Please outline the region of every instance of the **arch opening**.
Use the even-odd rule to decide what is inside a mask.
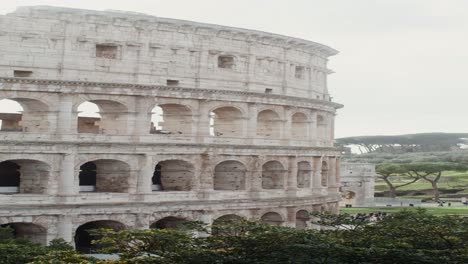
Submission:
[[[266,138],[279,138],[281,134],[282,122],[282,121],[279,116],[275,111],[269,110],[264,110],[257,114],[257,136],[260,136]]]
[[[308,227],[308,223],[310,220],[310,215],[308,211],[304,210],[299,210],[296,214],[296,228],[299,229],[305,229]]]
[[[76,251],[80,253],[91,254],[89,253],[94,253],[100,249],[102,249],[100,245],[91,244],[93,240],[97,240],[101,238],[101,236],[92,233],[92,231],[104,228],[109,229],[116,231],[125,230],[125,225],[117,221],[109,220],[100,220],[86,223],[80,226],[76,230],[74,239]]]
[[[185,224],[189,223],[189,221],[185,219],[177,217],[170,216],[161,219],[154,223],[150,225],[150,228],[155,229],[172,229],[174,230],[179,229],[183,229]]]
[[[297,187],[300,188],[309,188],[310,186],[311,179],[312,173],[312,168],[309,162],[303,161],[302,161],[298,163],[297,178]]]
[[[242,112],[238,109],[234,107],[221,107],[214,110],[210,113],[210,135],[220,137],[241,137],[243,133],[243,123]]]
[[[160,134],[183,135],[188,135],[192,134],[192,113],[190,109],[186,106],[177,104],[162,104],[153,108],[151,112],[151,123],[150,134]]]
[[[79,181],[80,192],[109,192],[124,193],[128,192],[129,188],[130,172],[130,166],[126,163],[118,160],[104,159],[89,162],[87,162],[80,166]]]
[[[262,169],[262,188],[265,189],[283,189],[284,187],[284,180],[286,172],[286,171],[281,163],[277,161],[270,161],[263,164]]]
[[[280,214],[279,214],[275,212],[268,212],[261,217],[261,222],[265,224],[276,226],[281,226],[283,223],[284,222]]]
[[[81,103],[77,108],[78,114],[78,133],[107,134],[125,134],[127,131],[127,114],[128,110],[126,106],[118,102],[109,100],[92,100]]]
[[[224,161],[216,165],[214,171],[214,178],[213,182],[214,186],[214,190],[245,190],[246,174],[247,170],[245,165],[238,161],[230,160],[228,161]]]
[[[238,223],[243,219],[242,217],[234,214],[227,214],[229,215],[224,215],[214,220],[212,224],[211,233],[215,235],[235,235],[235,230],[232,230],[228,228],[222,228],[228,225],[230,225]]]
[[[152,179],[152,191],[190,191],[192,187],[192,183],[194,175],[194,169],[193,165],[185,161],[181,160],[168,160],[160,162],[156,165]]]
[[[11,228],[14,238],[21,239],[25,239],[31,242],[43,245],[47,245],[47,232],[46,228],[36,224],[30,223],[25,223],[18,222],[14,223],[9,223],[1,225],[0,226],[4,228],[6,227]]]
[[[308,119],[307,117],[304,113],[298,112],[292,116],[291,131],[291,135],[293,139],[306,139],[308,136]]]
[[[46,193],[50,177],[50,166],[42,161],[32,160],[20,159],[22,160],[9,160],[0,162],[0,193],[10,193],[41,194]]]
[[[328,184],[328,163],[326,161],[322,161],[321,168],[321,183],[322,187],[326,187]]]
[[[11,132],[47,132],[49,128],[48,106],[42,102],[34,99],[24,98],[11,98],[9,99],[4,99],[0,100],[0,131]]]

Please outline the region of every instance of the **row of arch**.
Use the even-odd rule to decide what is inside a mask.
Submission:
[[[97,250],[97,246],[92,244],[91,241],[99,238],[88,231],[95,229],[108,228],[117,231],[129,228],[121,222],[114,220],[99,220],[84,223],[76,228],[73,239],[75,247],[79,252],[86,253],[91,253]],[[39,224],[18,222],[12,222],[0,225],[0,227],[10,227],[13,231],[15,237],[29,240],[36,243],[45,245],[48,241],[47,234],[48,229]],[[176,216],[167,216],[150,224],[148,228],[155,229],[184,229],[184,224],[196,219],[189,219]],[[226,214],[215,219],[212,223],[212,233],[217,233],[222,232],[216,226],[240,221],[243,217],[236,214]],[[260,217],[259,221],[266,224],[278,226],[283,226],[287,222],[278,212],[267,212]],[[300,210],[296,212],[295,227],[299,229],[304,229],[312,227],[310,223],[310,216],[308,210]]]
[[[131,183],[134,174],[129,164],[123,161],[111,159],[100,159],[86,162],[79,166],[78,180],[80,192],[109,192],[126,193],[130,191]],[[51,181],[51,166],[42,161],[25,159],[9,160],[0,162],[0,193],[45,193],[48,185]],[[151,191],[191,191],[197,177],[194,165],[184,160],[170,159],[159,162],[153,169],[151,180]],[[236,160],[224,160],[215,165],[212,173],[213,181],[213,190],[232,191],[247,190],[247,183],[251,172],[244,163]],[[285,189],[289,172],[280,161],[270,160],[261,165],[261,188],[266,190],[273,189]],[[298,161],[297,165],[296,182],[298,188],[312,188],[312,178],[314,171],[309,161]],[[322,161],[320,170],[321,176],[321,187],[327,187],[329,165],[326,161]]]
[[[77,133],[105,134],[128,135],[131,118],[128,107],[120,102],[109,100],[90,100],[80,104],[76,109]],[[50,110],[48,106],[37,99],[13,98],[0,100],[0,118],[1,122],[0,131],[49,132],[48,114]],[[161,134],[187,136],[194,135],[196,123],[194,111],[187,105],[172,103],[160,104],[149,110],[146,119],[149,126],[148,134]],[[206,134],[217,137],[245,137],[247,132],[247,121],[250,117],[245,110],[235,106],[222,106],[209,110]],[[316,138],[328,138],[329,122],[325,115],[318,114],[316,119],[309,116],[306,112],[296,111],[291,114],[289,122],[290,136],[294,139],[308,139],[312,137],[311,124],[315,122]],[[283,138],[282,132],[286,122],[275,109],[262,109],[256,115],[256,136],[264,138]]]

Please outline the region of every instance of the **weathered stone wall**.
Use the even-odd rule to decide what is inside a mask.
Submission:
[[[341,105],[330,101],[326,85],[326,61],[337,51],[317,43],[263,32],[117,12],[104,12],[46,7],[26,7],[0,18],[0,98],[16,101],[23,109],[20,120],[21,131],[0,130],[0,161],[14,162],[20,168],[13,172],[0,172],[0,176],[20,174],[18,193],[6,192],[0,185],[0,224],[34,224],[36,241],[46,242],[58,236],[72,242],[79,227],[87,224],[143,229],[152,226],[172,226],[170,219],[198,220],[210,223],[223,216],[259,219],[269,223],[306,228],[306,212],[327,210],[337,212],[339,198],[339,154],[333,146],[333,123],[335,112]],[[81,116],[79,108],[85,102],[96,104],[98,117]],[[84,165],[92,162],[94,170],[83,172]],[[86,174],[87,181],[80,185],[80,178]],[[25,230],[24,225],[17,225],[18,231]]]

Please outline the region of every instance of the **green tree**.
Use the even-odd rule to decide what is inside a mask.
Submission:
[[[443,171],[455,171],[464,172],[468,170],[468,166],[463,164],[456,163],[440,162],[419,162],[417,163],[409,163],[399,165],[410,175],[414,177],[422,178],[430,183],[432,187],[434,195],[434,198],[437,202],[440,198],[440,194],[438,184],[442,176]]]
[[[385,163],[376,165],[376,170],[377,178],[383,179],[389,188],[389,196],[395,199],[396,195],[396,190],[401,187],[409,185],[419,180],[421,178],[415,174],[410,171],[404,166],[400,164],[392,163]],[[411,178],[411,180],[403,184],[395,185],[392,179],[396,176],[407,176]]]

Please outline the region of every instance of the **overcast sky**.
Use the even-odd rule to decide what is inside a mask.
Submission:
[[[462,0],[183,0],[42,0],[0,0],[0,13],[5,14],[22,5],[49,5],[99,10],[113,9],[139,12],[157,16],[189,20],[260,30],[302,38],[326,44],[341,52],[330,59],[329,67],[337,73],[329,75],[329,90],[335,101],[344,104],[344,108],[339,110],[336,122],[336,137],[362,135],[397,134],[428,132],[468,132],[468,0]]]

